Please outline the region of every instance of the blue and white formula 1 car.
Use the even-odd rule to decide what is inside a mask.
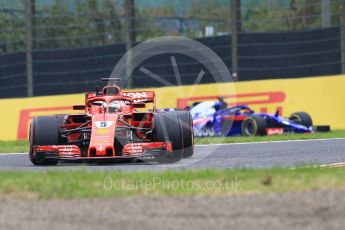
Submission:
[[[243,105],[227,108],[220,109],[218,102],[211,101],[207,101],[198,104],[190,110],[193,120],[194,135],[198,137],[215,136],[234,136],[238,135],[247,136],[258,136],[278,134],[289,133],[310,133],[316,130],[321,131],[328,131],[330,130],[329,126],[323,126],[313,127],[313,122],[311,116],[305,112],[297,112],[292,114],[288,119],[280,116],[278,110],[276,114],[258,113],[255,112],[247,106]]]

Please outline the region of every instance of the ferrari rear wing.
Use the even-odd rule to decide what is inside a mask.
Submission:
[[[134,92],[123,92],[123,95],[128,97],[132,98],[134,103],[144,102],[145,103],[155,103],[155,92],[153,91],[136,91]]]

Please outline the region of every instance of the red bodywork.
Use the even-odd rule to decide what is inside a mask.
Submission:
[[[40,145],[32,146],[33,153],[47,153],[54,154],[60,159],[102,159],[125,158],[144,157],[149,156],[152,151],[158,151],[163,150],[172,152],[172,146],[171,142],[152,142],[153,117],[156,112],[155,99],[155,93],[152,91],[124,92],[117,86],[105,86],[101,93],[86,93],[85,106],[74,106],[74,109],[85,110],[85,114],[78,114],[66,115],[63,122],[60,126],[61,136],[63,140],[63,144],[59,145],[44,146]],[[147,103],[152,103],[153,107],[151,111],[141,112],[136,111],[136,108],[144,107]],[[117,107],[111,107],[111,103],[115,103]],[[119,140],[122,140],[121,144]]]

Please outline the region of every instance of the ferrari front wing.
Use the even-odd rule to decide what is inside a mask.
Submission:
[[[65,160],[86,160],[109,159],[134,158],[149,158],[154,157],[164,151],[172,152],[172,142],[144,142],[142,143],[130,143],[125,145],[122,150],[121,154],[116,154],[114,151],[111,156],[104,154],[100,154],[92,155],[88,150],[86,154],[83,154],[81,149],[76,145],[57,145],[37,146],[33,146],[33,154],[36,154],[43,158]]]

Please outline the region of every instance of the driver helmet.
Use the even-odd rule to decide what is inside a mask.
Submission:
[[[115,100],[115,101],[110,102],[109,105],[109,109],[116,111],[121,111],[121,104],[120,102]]]
[[[215,102],[214,107],[215,110],[217,111],[221,109],[222,103],[220,102]]]

